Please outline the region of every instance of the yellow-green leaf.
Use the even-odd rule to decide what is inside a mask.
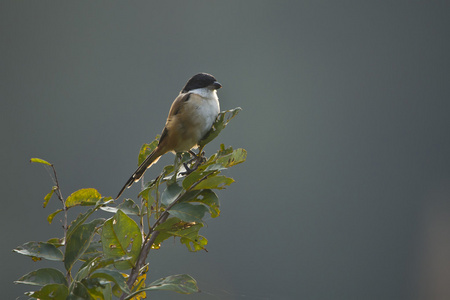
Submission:
[[[157,146],[158,145],[159,135],[158,135],[155,140],[150,143],[146,144],[143,144],[141,147],[138,158],[138,165],[140,165],[148,156]]]
[[[234,179],[222,175],[218,175],[218,176],[209,177],[202,181],[193,188],[193,190],[210,189],[223,189],[225,185],[229,185],[234,182]]]
[[[50,224],[51,224],[55,216],[62,211],[63,211],[63,209],[59,209],[57,210],[48,216],[47,219],[49,223]]]
[[[130,260],[120,262],[115,264],[115,267],[120,270],[126,270],[132,268],[136,262],[140,252],[142,243],[142,236],[138,226],[134,220],[129,217],[119,209],[116,214],[105,222],[102,229],[102,233],[101,237],[103,250],[105,257],[112,258],[120,258],[126,256],[132,257]]]
[[[71,207],[79,205],[84,206],[96,205],[97,201],[101,199],[101,195],[96,189],[92,188],[87,188],[85,189],[81,189],[71,194],[66,200],[66,207],[70,208]]]
[[[55,185],[50,192],[44,197],[44,201],[43,205],[44,209],[47,205],[54,192],[57,188]]]
[[[38,158],[32,158],[31,157],[30,162],[34,163],[38,163],[45,164],[51,166],[52,164],[42,159]]]

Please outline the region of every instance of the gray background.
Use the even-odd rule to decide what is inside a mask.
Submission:
[[[45,217],[59,206],[53,199],[49,209],[42,209],[42,199],[53,184],[43,167],[29,164],[29,157],[40,157],[55,163],[65,196],[82,187],[96,187],[104,196],[115,195],[136,166],[138,148],[161,132],[170,104],[189,77],[200,71],[213,73],[224,86],[219,92],[222,110],[241,106],[244,110],[206,150],[209,156],[221,143],[247,149],[249,160],[226,173],[238,181],[220,194],[222,213],[218,219],[210,219],[203,233],[209,240],[208,252],[189,253],[178,243],[168,242],[164,249],[150,254],[150,279],[187,272],[196,278],[203,293],[187,296],[166,292],[155,293],[156,299],[442,299],[450,296],[450,79],[449,4],[445,1],[175,1],[2,1],[0,9],[1,185],[1,299],[14,299],[31,287],[14,285],[12,281],[35,268],[54,266],[12,253],[11,249],[29,240],[44,240],[61,234],[60,224],[47,225]],[[169,154],[146,175],[148,179],[158,174],[163,165],[174,160]],[[125,196],[135,197],[138,186],[126,192]]]

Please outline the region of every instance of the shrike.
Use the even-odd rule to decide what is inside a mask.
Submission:
[[[158,144],[154,151],[149,155],[128,180],[118,194],[116,199],[120,197],[124,190],[140,179],[148,168],[153,164],[157,162],[160,157],[166,153],[171,151],[177,154],[197,148],[200,141],[211,128],[220,111],[220,105],[218,99],[217,92],[222,86],[212,75],[205,73],[199,73],[190,78],[179,94],[172,103],[167,119]]]

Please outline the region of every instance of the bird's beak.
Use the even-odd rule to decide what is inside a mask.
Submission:
[[[213,88],[216,89],[220,89],[222,86],[219,82],[215,81],[212,85]]]

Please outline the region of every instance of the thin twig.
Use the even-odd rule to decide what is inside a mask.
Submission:
[[[53,178],[56,188],[55,192],[58,198],[61,202],[63,207],[64,215],[64,222],[63,226],[64,236],[64,244],[66,244],[67,233],[68,229],[68,221],[67,208],[65,202],[65,200],[62,194],[57,175],[56,170],[53,164],[50,165],[53,171]],[[71,279],[71,274],[69,270],[66,275],[67,280],[70,285]]]
[[[63,210],[65,214],[64,221],[64,226],[63,224],[64,232],[64,239],[66,238],[68,226],[67,225],[67,208],[65,204],[65,200],[62,194],[58,179],[57,175],[56,170],[53,164],[51,164],[52,170],[53,170],[54,178],[56,186],[56,193],[63,206]]]

